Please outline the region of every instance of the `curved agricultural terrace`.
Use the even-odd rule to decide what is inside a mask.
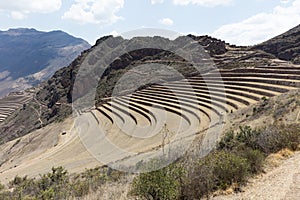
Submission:
[[[0,100],[0,123],[2,122],[15,111],[20,108],[31,99],[32,99],[32,95],[31,94],[23,93],[12,93],[7,96],[1,99]]]
[[[174,153],[173,149],[180,151],[178,156],[186,152],[196,137],[201,139],[201,147],[207,144],[215,145],[216,140],[222,130],[225,121],[225,126],[229,124],[226,118],[227,114],[247,107],[259,101],[293,90],[299,89],[300,83],[300,67],[278,67],[272,66],[240,69],[213,71],[204,75],[183,80],[170,82],[164,84],[152,86],[129,95],[114,97],[107,102],[89,112],[84,112],[75,119],[69,118],[65,122],[51,124],[39,130],[33,132],[23,137],[0,146],[3,160],[0,169],[0,181],[7,182],[13,179],[16,174],[36,177],[40,174],[46,173],[54,166],[64,166],[70,173],[81,172],[88,168],[110,163],[118,165],[133,166],[138,162],[153,156]],[[202,154],[208,152],[204,148]],[[183,148],[174,148],[179,146]]]
[[[201,133],[209,134],[210,128],[218,126],[222,126],[228,113],[232,113],[239,109],[247,107],[261,100],[276,96],[286,92],[300,88],[300,67],[281,67],[272,66],[266,67],[227,69],[212,71],[201,76],[197,76],[182,80],[152,86],[129,95],[113,97],[107,102],[91,111],[98,128],[100,127],[101,137],[99,137],[99,145],[106,146],[108,151],[103,148],[95,149],[89,147],[96,143],[97,133],[92,133],[91,138],[83,138],[86,147],[94,154],[102,154],[99,158],[107,162],[111,162],[123,158],[119,154],[120,149],[129,157],[136,156],[142,153],[153,151],[160,148],[164,145],[186,141],[191,137]],[[108,142],[104,144],[101,140],[105,137]],[[97,132],[95,127],[92,132]],[[102,158],[106,156],[102,156],[107,154],[107,158]],[[113,148],[109,148],[110,144]]]
[[[129,95],[117,97],[113,97],[110,101],[103,104],[93,111],[94,115],[99,123],[110,127],[116,124],[133,124],[134,127],[139,126],[146,126],[149,130],[160,122],[160,114],[157,110],[162,110],[176,118],[185,121],[185,129],[194,124],[205,129],[213,120],[218,119],[217,122],[227,113],[233,112],[241,108],[246,107],[262,99],[272,97],[296,89],[300,88],[300,67],[257,67],[253,68],[226,70],[226,69],[215,71],[199,76],[192,77],[184,80],[166,83],[161,85],[157,85],[141,90]]]

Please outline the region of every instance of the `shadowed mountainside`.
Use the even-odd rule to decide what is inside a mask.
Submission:
[[[298,26],[290,30],[285,33],[280,35],[260,44],[253,47],[253,49],[259,49],[269,53],[272,54],[278,58],[283,60],[290,61],[296,64],[300,64],[300,25],[298,25]]]
[[[59,69],[66,66],[76,58],[80,53],[82,51],[90,47],[88,43],[82,39],[76,38],[64,32],[60,31],[43,32],[32,29],[10,29],[7,31],[0,31],[0,96],[5,95],[12,91],[21,90],[34,86],[40,83],[40,82],[49,78]]]

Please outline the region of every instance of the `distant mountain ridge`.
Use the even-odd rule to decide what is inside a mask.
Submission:
[[[49,78],[59,69],[68,65],[84,50],[89,48],[90,46],[84,39],[76,38],[62,31],[58,31],[44,32],[33,29],[20,28],[18,29],[10,29],[7,31],[0,31],[0,97],[14,90],[21,90],[35,85]]]
[[[272,54],[278,58],[284,60],[293,62],[295,64],[300,64],[300,25],[299,25],[295,27],[286,32],[267,41],[253,47],[255,49],[259,49],[271,54]]]

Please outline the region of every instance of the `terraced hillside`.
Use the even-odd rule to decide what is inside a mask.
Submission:
[[[199,73],[205,73],[211,70],[211,65],[204,66],[203,63],[209,63],[214,62],[217,68],[226,69],[242,67],[266,66],[271,65],[286,65],[275,59],[277,57],[259,50],[251,50],[247,47],[238,47],[227,44],[223,41],[207,36],[194,36],[190,35],[187,37],[181,37],[173,41],[162,37],[146,38],[134,38],[127,40],[120,37],[111,37],[111,36],[100,38],[92,48],[84,52],[67,67],[57,71],[53,77],[47,81],[43,82],[37,90],[36,101],[30,102],[26,108],[15,114],[13,118],[0,125],[0,134],[4,141],[8,141],[27,134],[32,131],[40,128],[40,121],[42,120],[44,126],[56,121],[60,121],[71,115],[71,104],[73,100],[73,87],[79,69],[83,69],[82,65],[86,64],[87,60],[91,59],[88,63],[97,61],[90,55],[102,55],[106,51],[124,51],[123,45],[135,46],[137,44],[144,44],[146,41],[151,44],[167,44],[171,47],[173,45],[183,47],[199,57],[195,61],[197,64],[202,59],[202,63],[195,72],[195,67],[191,67],[187,60],[173,53],[159,49],[145,48],[139,51],[130,51],[112,62],[105,72],[98,84],[96,96],[96,105],[99,105],[104,97],[110,97],[114,87],[124,74],[137,75],[135,68],[140,66],[147,65],[167,66],[180,73],[179,77],[170,71],[164,72],[164,68],[157,68],[157,72],[158,76],[147,77],[143,80],[144,84],[143,88],[150,86],[146,84],[153,82],[158,83],[173,80],[177,80],[184,77],[189,77]],[[82,81],[77,82],[78,84],[75,88],[79,89],[77,93],[85,93],[92,81],[95,76],[87,77]],[[40,111],[40,118],[34,115],[30,118],[27,118],[28,113],[34,112],[31,108],[37,106],[36,102],[43,105]],[[137,89],[133,80],[124,83],[129,91],[132,89]],[[191,42],[181,43],[186,40]],[[150,72],[146,70],[142,73]],[[91,72],[90,75],[96,74]]]
[[[79,172],[87,168],[110,163],[118,165],[136,165],[138,161],[153,156],[167,153],[180,154],[196,143],[207,149],[201,149],[203,155],[208,152],[223,132],[241,124],[242,120],[248,122],[256,120],[261,124],[270,119],[282,110],[279,103],[273,104],[274,109],[265,113],[263,120],[259,116],[277,96],[281,99],[289,95],[291,90],[298,94],[289,99],[299,107],[300,65],[278,59],[275,55],[246,47],[236,47],[208,37],[196,37],[192,38],[200,43],[210,55],[217,68],[208,68],[202,67],[199,73],[189,73],[189,64],[181,58],[165,51],[154,51],[150,48],[142,51],[131,51],[120,59],[110,65],[99,82],[95,97],[87,109],[77,110],[79,114],[76,118],[70,117],[72,102],[76,104],[77,99],[73,99],[72,92],[78,88],[84,95],[95,73],[85,73],[89,76],[79,84],[74,86],[80,70],[86,61],[93,66],[99,59],[92,55],[98,55],[100,60],[103,51],[101,44],[105,38],[99,40],[95,46],[85,52],[68,67],[60,70],[50,79],[39,87],[32,102],[28,103],[25,109],[21,109],[0,125],[0,135],[6,143],[0,146],[0,181],[7,182],[17,175],[37,176],[50,170],[52,166],[64,166],[71,172]],[[154,76],[160,80],[143,87],[136,87],[137,81],[130,79],[127,83],[132,87],[117,96],[110,97],[116,85],[124,75],[138,74],[135,68],[142,65],[151,72],[148,67],[152,64],[169,65],[182,74],[184,79],[180,80],[172,77]],[[104,45],[106,50],[114,49],[116,43],[125,41],[121,38],[114,38],[110,37],[112,45]],[[298,121],[300,114],[297,109],[288,107],[293,110],[293,122]],[[36,106],[40,107],[39,113],[34,119],[28,117],[33,111]],[[139,38],[124,42],[141,42],[143,38]],[[146,73],[138,75],[144,79],[148,78]],[[168,39],[156,38],[162,43]],[[130,95],[126,91],[134,91]],[[55,121],[60,123],[51,123]]]
[[[114,98],[111,101],[100,106],[97,110],[102,117],[100,121],[107,121],[113,124],[115,118],[123,122],[127,121],[136,123],[142,121],[150,125],[155,125],[159,117],[154,113],[147,113],[148,110],[155,105],[159,108],[164,109],[168,108],[168,111],[186,119],[187,123],[190,124],[195,120],[199,122],[206,119],[210,122],[212,117],[216,116],[219,117],[226,113],[232,112],[240,108],[246,107],[264,98],[272,97],[300,87],[300,67],[283,67],[278,66],[274,67],[259,67],[243,69],[223,70],[213,71],[202,76],[198,76],[183,80],[155,86],[136,92],[131,95]],[[176,111],[181,107],[185,108],[182,116]],[[198,111],[202,112],[201,117],[198,117],[194,114]],[[130,112],[124,111],[128,107]],[[194,115],[189,118],[185,115]]]
[[[219,133],[226,129],[217,129],[222,126],[232,127],[232,122],[227,117],[242,110],[247,109],[258,102],[267,104],[269,98],[278,96],[291,91],[297,92],[300,87],[300,65],[282,65],[278,66],[266,66],[247,68],[225,69],[217,71],[212,71],[201,76],[195,76],[184,80],[168,82],[160,85],[155,85],[145,89],[134,92],[133,94],[106,99],[107,102],[89,111],[82,112],[74,122],[69,119],[63,124],[52,124],[28,135],[0,146],[1,152],[0,178],[3,183],[12,179],[16,174],[34,176],[47,172],[53,166],[64,166],[71,172],[79,172],[87,168],[101,165],[105,163],[114,163],[118,165],[135,165],[137,161],[145,159],[150,155],[160,155],[168,152],[179,145],[189,148],[189,143],[197,137],[203,140],[202,144],[210,143],[214,145]],[[261,112],[262,107],[258,104],[253,112]],[[66,131],[66,135],[61,134]]]
[[[112,144],[128,152],[134,152],[128,157],[136,156],[142,152],[149,152],[163,145],[167,146],[180,141],[182,142],[196,134],[212,134],[212,128],[225,123],[228,114],[247,107],[260,101],[268,101],[269,98],[280,95],[292,90],[296,90],[300,88],[300,67],[290,66],[271,66],[265,67],[241,68],[229,70],[224,69],[210,72],[201,76],[197,76],[179,81],[165,83],[161,85],[157,85],[141,90],[129,95],[111,98],[109,101],[91,111],[99,127],[97,133],[97,128],[89,129],[85,129],[85,134],[90,130],[92,140],[86,139],[86,147],[92,146],[98,135],[104,134]],[[100,148],[102,155],[106,154],[113,158],[121,159],[121,155],[114,155],[112,149]],[[162,136],[163,126],[167,129],[168,135]],[[258,108],[253,112],[258,112],[262,108]],[[113,162],[108,157],[106,162]],[[102,144],[101,140],[97,141]]]
[[[15,93],[11,93],[7,96],[1,99],[0,100],[0,123],[2,122],[15,111],[20,108],[29,101],[31,100],[33,95],[31,93],[21,92],[17,92]]]

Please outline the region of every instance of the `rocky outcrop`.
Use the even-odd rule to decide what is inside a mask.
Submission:
[[[189,38],[190,36],[193,40],[198,41],[199,44],[203,46],[205,50],[209,51],[209,52],[211,56],[223,54],[227,52],[226,45],[227,44],[223,41],[206,35],[207,36],[200,36],[188,35]]]

